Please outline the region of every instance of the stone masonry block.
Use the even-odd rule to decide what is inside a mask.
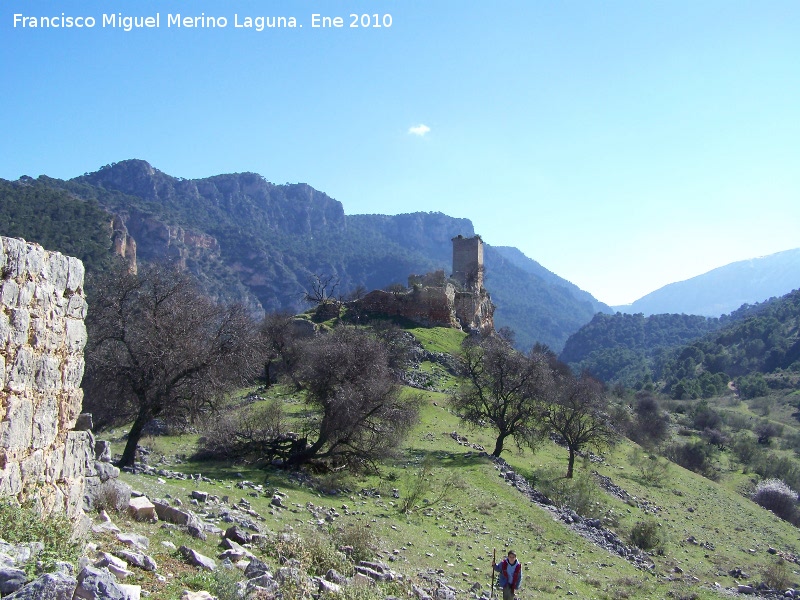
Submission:
[[[64,446],[64,459],[62,471],[60,479],[68,481],[82,479],[83,475],[90,467],[90,460],[93,464],[93,456],[91,440],[91,434],[88,432],[80,432],[70,431],[67,435],[66,442]]]
[[[30,351],[25,348],[20,348],[18,351],[7,378],[6,386],[10,391],[20,393],[33,387],[34,379],[35,360]]]
[[[19,346],[26,344],[29,336],[30,320],[30,314],[28,310],[23,308],[12,309],[10,321],[12,329],[11,330],[10,343]]]
[[[83,263],[78,259],[73,257],[69,257],[68,260],[69,265],[68,270],[68,275],[66,289],[69,291],[75,292],[79,290],[82,290],[83,286],[85,272]]]
[[[8,307],[16,307],[19,295],[19,285],[12,278],[1,282],[0,285],[0,303]]]
[[[33,417],[32,440],[32,447],[37,449],[46,448],[52,445],[56,438],[58,430],[57,425],[58,423],[59,411],[55,396],[46,396],[35,409]]]
[[[30,306],[32,301],[36,286],[34,283],[29,281],[21,285],[19,289],[19,295],[17,301],[18,306],[26,308]]]
[[[59,394],[59,430],[63,432],[74,428],[81,410],[83,395],[83,391],[80,387],[71,390],[63,391]]]
[[[88,304],[82,296],[78,294],[73,294],[69,299],[66,311],[66,316],[75,319],[85,319],[88,309]]]
[[[10,322],[9,317],[2,308],[1,302],[0,304],[0,351],[4,349],[10,337],[11,331],[11,326]]]
[[[66,344],[68,352],[73,353],[78,353],[82,352],[87,340],[87,334],[85,325],[82,320],[68,319],[66,322]]]
[[[31,318],[30,330],[31,334],[30,337],[32,346],[36,351],[52,353],[57,350],[61,339],[63,339],[63,328],[62,326],[61,337],[53,328],[54,323],[42,318]]]
[[[26,251],[26,264],[25,268],[28,274],[35,279],[41,277],[45,267],[45,251],[41,246],[33,244],[27,244]]]
[[[55,303],[56,299],[53,286],[48,282],[40,282],[36,284],[34,291],[34,298],[38,306],[42,312],[47,313],[51,311]]]
[[[47,263],[47,267],[45,271],[45,276],[54,287],[55,295],[62,296],[67,284],[69,265],[69,261],[67,257],[59,253],[54,253],[49,256]]]
[[[3,266],[4,270],[4,274],[11,278],[16,278],[20,276],[25,272],[26,264],[26,243],[20,239],[4,238],[4,253],[6,257],[6,264]]]
[[[45,460],[46,464],[45,469],[45,474],[48,481],[56,481],[60,479],[63,470],[64,456],[64,445],[62,444],[52,448]]]
[[[12,395],[8,399],[7,411],[4,419],[0,423],[0,448],[15,451],[21,451],[31,447],[32,436],[33,407],[30,400]]]
[[[62,384],[61,362],[57,357],[53,356],[43,355],[37,361],[37,366],[34,377],[34,380],[37,391],[49,392],[59,390]]]
[[[22,490],[22,478],[19,466],[17,462],[12,462],[7,465],[5,469],[0,470],[0,497],[9,496],[17,496]]]
[[[78,355],[70,355],[62,362],[62,385],[63,389],[68,390],[74,389],[80,386],[84,372],[85,366],[85,362],[82,356]]]
[[[43,456],[43,452],[40,448],[20,462],[20,468],[21,474],[25,487],[38,483],[44,482],[45,464]]]

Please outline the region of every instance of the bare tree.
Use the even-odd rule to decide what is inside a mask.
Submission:
[[[459,392],[451,401],[461,420],[474,426],[482,426],[488,422],[497,432],[495,447],[492,454],[499,457],[503,451],[505,440],[512,435],[518,446],[527,445],[532,447],[538,439],[538,429],[539,403],[545,399],[552,387],[552,380],[546,358],[539,354],[523,355],[512,348],[508,341],[497,336],[489,336],[479,340],[468,338],[462,346],[461,367],[465,381]]]
[[[325,460],[334,465],[364,466],[389,455],[417,420],[419,401],[402,394],[393,376],[385,344],[361,329],[341,326],[333,332],[305,342],[297,374],[306,395],[306,402],[313,410],[313,415],[303,439],[276,445],[275,454],[284,458],[286,465],[295,467],[303,464]]]
[[[611,421],[607,412],[607,401],[603,385],[599,382],[585,375],[579,378],[571,376],[558,378],[556,393],[551,401],[542,404],[541,418],[543,425],[560,436],[564,440],[569,452],[567,478],[573,478],[575,457],[580,452],[585,449],[601,451],[613,443],[616,437]]]
[[[309,277],[309,287],[303,297],[304,301],[311,304],[322,305],[327,304],[335,300],[335,292],[339,285],[339,279],[332,275],[314,274]]]
[[[136,448],[146,425],[155,417],[162,416],[186,422],[202,411],[213,407],[225,392],[251,378],[258,368],[259,359],[251,333],[256,328],[243,306],[218,306],[200,293],[188,275],[168,267],[158,265],[142,268],[136,276],[119,268],[93,282],[87,326],[89,337],[86,354],[87,370],[84,385],[86,406],[112,414],[118,422],[134,418],[119,466],[129,466],[134,463]]]
[[[367,288],[363,284],[359,284],[345,296],[345,300],[349,302],[361,300],[368,292]]]

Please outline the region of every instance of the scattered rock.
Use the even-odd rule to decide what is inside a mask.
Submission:
[[[25,585],[27,581],[27,577],[24,571],[20,569],[12,567],[0,568],[0,596],[6,596],[18,590]]]
[[[77,593],[76,588],[77,581],[74,577],[61,573],[48,573],[42,575],[32,582],[28,584],[9,595],[4,597],[4,600],[73,600],[73,594]],[[86,597],[74,595],[76,599]]]
[[[203,555],[196,551],[186,546],[181,546],[178,550],[188,563],[213,572],[216,568],[216,562],[212,559]]]
[[[129,600],[129,596],[124,590],[120,588],[114,576],[106,569],[101,569],[87,566],[83,568],[78,576],[77,585],[74,589],[74,600]],[[49,598],[47,595],[42,598]]]
[[[149,539],[145,536],[132,533],[121,533],[117,535],[117,540],[128,546],[145,551],[149,546]]]
[[[128,502],[128,512],[135,520],[142,521],[146,520],[153,521],[158,519],[155,509],[155,505],[145,496],[133,498]]]

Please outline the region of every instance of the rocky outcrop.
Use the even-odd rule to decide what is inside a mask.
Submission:
[[[114,215],[111,225],[112,233],[113,252],[125,260],[129,266],[130,272],[134,274],[137,272],[137,260],[136,241],[129,233],[123,218],[118,215]]]
[[[81,515],[85,473],[94,459],[92,434],[88,431],[74,431],[82,401],[81,381],[84,368],[83,350],[87,337],[84,321],[87,309],[83,288],[84,266],[78,259],[43,250],[40,246],[20,240],[1,237],[0,242],[0,495],[22,499],[35,497],[43,513],[66,511],[71,518]]]
[[[131,236],[138,241],[141,259],[161,261],[166,260],[176,263],[182,268],[186,269],[188,260],[197,260],[204,256],[218,258],[220,254],[220,247],[216,238],[210,235],[186,229],[182,227],[167,225],[151,215],[144,214],[137,211],[131,211],[130,215],[125,219],[125,225]]]

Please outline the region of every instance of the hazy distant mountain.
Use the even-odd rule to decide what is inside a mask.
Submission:
[[[472,222],[438,213],[419,213],[400,215],[345,215],[343,204],[306,184],[275,185],[256,173],[225,174],[199,179],[183,179],[168,175],[142,160],[126,160],[65,182],[45,176],[0,184],[0,216],[6,212],[15,218],[0,221],[0,234],[13,223],[9,231],[55,250],[66,251],[63,222],[65,210],[51,214],[68,201],[70,218],[80,219],[80,202],[86,203],[94,224],[89,228],[72,227],[76,231],[91,231],[93,245],[82,252],[87,255],[105,247],[142,261],[175,260],[193,273],[209,294],[219,299],[243,301],[255,311],[298,310],[304,308],[301,298],[313,275],[331,275],[340,283],[334,293],[344,295],[360,286],[369,290],[406,282],[409,274],[442,269],[449,274],[451,267],[451,237],[475,235]],[[495,324],[514,328],[520,348],[527,349],[537,340],[559,351],[568,337],[599,312],[609,308],[512,248],[486,248],[486,285],[497,305]],[[30,197],[42,197],[30,219]],[[104,224],[98,217],[97,210],[108,215]]]
[[[628,305],[613,307],[617,311],[634,314],[641,313],[645,315],[669,313],[681,313],[708,316],[718,316],[732,312],[743,304],[761,302],[772,297],[780,296],[800,287],[800,248],[761,257],[732,263],[690,279],[665,286]]]

